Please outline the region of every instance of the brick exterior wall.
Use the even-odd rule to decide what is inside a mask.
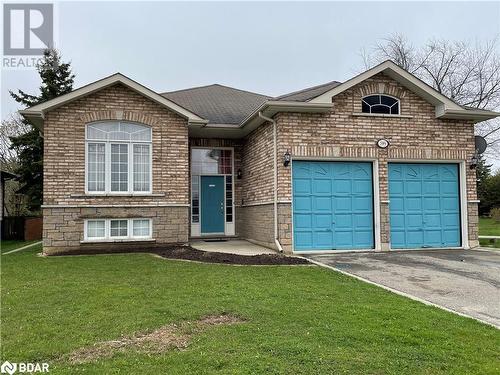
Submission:
[[[396,159],[421,160],[436,160],[469,161],[474,151],[474,128],[472,122],[435,119],[435,107],[387,76],[379,74],[333,98],[334,108],[332,112],[323,114],[280,113],[275,117],[278,128],[278,161],[288,148],[294,158],[306,157],[331,158],[376,159],[379,165],[381,213],[381,235],[382,249],[389,249],[390,229],[388,203],[388,161]],[[386,93],[401,98],[401,117],[380,117],[361,115],[361,98],[367,94]],[[278,167],[278,189],[279,201],[290,202],[292,197],[291,186],[291,167],[284,167],[280,161]],[[470,246],[477,246],[477,203],[468,202],[468,229]],[[466,184],[468,200],[476,200],[475,171],[467,168]],[[281,221],[288,216],[284,215],[280,216],[280,240],[287,243],[286,250],[291,251],[287,239],[291,225]],[[384,150],[376,147],[376,140],[386,138],[391,144],[389,148]]]
[[[218,139],[189,139],[187,120],[122,85],[118,84],[53,110],[46,115],[44,161],[44,251],[48,253],[99,246],[83,243],[83,220],[93,218],[144,217],[152,218],[154,245],[188,242],[190,226],[190,147],[234,147],[235,221],[237,235],[273,247],[273,124],[265,123],[242,140]],[[381,237],[382,249],[387,250],[390,245],[389,199],[387,170],[389,160],[437,160],[468,161],[474,150],[473,123],[463,121],[441,120],[435,118],[435,107],[383,74],[379,74],[333,98],[334,110],[324,114],[279,113],[275,116],[278,132],[278,151],[276,156],[278,163],[278,228],[280,241],[286,252],[292,252],[291,166],[283,167],[283,155],[288,149],[294,158],[302,157],[331,159],[342,158],[378,160]],[[152,126],[153,194],[144,196],[123,195],[117,196],[99,196],[85,195],[85,124],[101,120],[128,120]],[[401,115],[396,117],[377,117],[361,115],[361,97],[374,93],[386,93],[401,98]],[[469,245],[477,246],[477,203],[467,202]],[[475,171],[467,168],[466,186],[468,201],[476,200]],[[376,147],[376,141],[382,138],[388,139],[392,145],[386,150]],[[238,180],[235,175],[238,169],[242,169],[242,179]],[[123,243],[105,245],[124,247]],[[132,247],[138,244],[126,244]]]
[[[187,120],[128,88],[117,84],[50,111],[46,116],[44,128],[45,143],[44,148],[44,251],[49,253],[78,247],[83,239],[83,218],[102,217],[107,214],[111,217],[130,217],[135,214],[139,217],[156,217],[153,221],[153,235],[157,243],[184,242],[188,240],[188,218],[189,190],[188,154],[189,150]],[[107,196],[85,195],[85,124],[101,120],[125,120],[145,124],[152,127],[152,194],[144,196],[131,195]],[[160,211],[165,217],[160,219],[158,215]]]

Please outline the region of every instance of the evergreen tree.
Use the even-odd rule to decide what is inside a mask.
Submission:
[[[477,193],[478,199],[480,200],[479,207],[479,215],[482,216],[489,214],[491,206],[489,201],[488,192],[488,180],[491,176],[491,166],[493,165],[486,164],[486,161],[483,155],[479,155],[478,163],[476,169]]]
[[[43,137],[38,129],[24,120],[29,127],[29,131],[22,135],[10,138],[11,142],[11,148],[17,151],[19,161],[19,165],[15,173],[19,175],[19,180],[21,187],[18,192],[26,195],[29,209],[33,212],[39,211],[43,200]],[[60,53],[54,49],[48,49],[44,51],[43,57],[37,67],[37,70],[41,79],[40,91],[38,95],[34,95],[28,94],[19,89],[17,93],[9,91],[11,96],[18,102],[28,107],[41,103],[72,91],[75,74],[72,73],[70,63],[62,63]]]

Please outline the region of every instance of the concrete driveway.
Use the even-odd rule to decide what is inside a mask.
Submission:
[[[344,254],[312,255],[306,256],[315,261],[349,274],[354,275],[386,287],[435,304],[488,323],[500,328],[500,251],[460,250],[434,250],[422,251],[413,251],[382,253],[356,253]]]

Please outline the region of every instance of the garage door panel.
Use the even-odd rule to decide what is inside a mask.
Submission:
[[[335,217],[335,228],[340,229],[352,229],[353,225],[352,220],[352,215],[350,214],[336,214]]]
[[[333,201],[334,207],[336,212],[347,211],[349,211],[348,212],[352,210],[352,201],[350,197],[333,197]]]
[[[292,167],[293,185],[293,216],[294,244],[295,250],[331,250],[340,249],[373,248],[374,241],[373,230],[373,208],[372,163],[342,162],[324,162],[294,161]],[[303,181],[308,172],[307,184]],[[296,169],[301,171],[297,178]],[[301,183],[295,183],[296,177]]]
[[[299,231],[295,230],[294,234],[295,240],[295,244],[300,248],[307,248],[312,242],[312,231]]]
[[[400,228],[405,228],[406,224],[405,223],[405,214],[391,214],[390,217],[391,228],[395,229],[397,228],[402,229]]]
[[[371,229],[373,221],[373,218],[371,214],[361,214],[354,216],[354,228],[357,231],[362,229],[369,228]]]
[[[371,182],[368,180],[354,180],[353,183],[353,192],[356,194],[371,194],[372,186],[371,187]]]
[[[372,243],[373,234],[371,230],[367,230],[369,231],[356,231],[354,235],[354,239],[355,243],[356,246],[362,249],[370,248],[370,247]]]
[[[445,211],[449,211],[448,210],[456,212],[459,208],[459,203],[457,197],[443,197],[441,201],[442,205],[442,209]]]
[[[428,211],[441,211],[440,197],[436,197],[424,197],[423,200],[423,210],[427,212]]]
[[[310,214],[296,214],[295,217],[295,222],[294,224],[296,229],[310,229],[312,225],[312,215]]]
[[[422,229],[414,230],[408,229],[407,231],[407,235],[408,239],[407,240],[410,247],[420,247],[420,244],[424,242],[424,233]]]
[[[332,191],[332,184],[331,180],[321,179],[315,179],[314,188],[313,192],[316,194],[321,194],[330,195]]]
[[[392,209],[393,207],[393,212],[400,212],[404,210],[404,198],[400,197],[391,197],[390,202]]]
[[[423,183],[422,188],[423,186],[423,194],[426,195],[439,194],[440,192],[440,185],[439,181],[434,181],[425,180]]]
[[[421,229],[423,224],[423,221],[422,214],[407,214],[406,217],[406,227],[410,229]]]
[[[336,180],[335,182],[334,189],[334,193],[338,194],[342,194],[349,195],[352,193],[352,187],[351,180]]]
[[[310,179],[296,178],[294,181],[293,187],[295,194],[299,195],[302,194],[310,194],[311,192],[311,183]]]
[[[392,248],[415,248],[460,246],[460,211],[458,169],[458,164],[429,164],[425,163],[417,164],[389,163],[389,183],[391,242]]]
[[[422,210],[422,198],[420,197],[408,197],[406,198],[405,211],[408,212],[414,211],[421,212]]]
[[[404,179],[408,181],[415,180],[420,180],[422,179],[421,170],[419,165],[405,165],[404,168],[405,168],[405,172],[403,174],[403,179]]]
[[[420,181],[408,181],[406,185],[406,194],[421,195],[422,193],[422,182]]]
[[[444,194],[455,196],[458,195],[457,187],[456,185],[456,181],[443,181],[441,185],[441,193]]]
[[[294,202],[294,209],[297,211],[304,211],[309,212],[311,211],[312,203],[312,198],[310,197],[295,197]]]
[[[442,215],[442,219],[443,227],[454,228],[458,227],[460,224],[459,216],[458,213],[445,213]]]
[[[437,213],[438,214],[426,214],[425,217],[425,222],[426,226],[432,228],[432,227],[436,227],[441,228],[442,226],[441,218],[441,214]]]
[[[318,229],[326,229],[331,230],[332,224],[332,218],[330,214],[317,214],[313,216],[314,220],[313,221],[314,226]]]
[[[397,195],[402,195],[404,192],[404,185],[403,181],[390,180],[392,181],[392,185],[391,188],[392,190],[392,194]]]

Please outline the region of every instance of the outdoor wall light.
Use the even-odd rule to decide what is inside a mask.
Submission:
[[[475,169],[477,167],[479,159],[478,153],[476,152],[475,152],[472,157],[470,161],[470,169]]]
[[[284,155],[284,160],[283,164],[286,168],[290,163],[291,159],[291,155],[288,149],[287,150]]]
[[[242,171],[243,170],[239,169],[237,171],[237,179],[242,179]]]

